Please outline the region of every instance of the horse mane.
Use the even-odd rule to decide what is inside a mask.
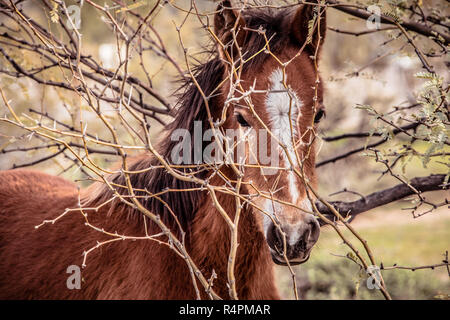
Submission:
[[[173,131],[180,128],[187,129],[193,137],[194,121],[201,121],[204,131],[209,128],[208,116],[204,99],[191,77],[184,77],[180,82],[179,88],[175,90],[178,101],[173,111],[174,119],[165,129],[166,138],[161,141],[157,148],[162,156],[170,163],[170,157],[172,149],[180,141],[171,141],[170,136]],[[191,191],[174,191],[162,193],[158,197],[147,197],[145,192],[135,192],[137,196],[144,196],[138,200],[151,212],[158,215],[165,224],[173,230],[176,234],[181,235],[176,225],[178,221],[183,230],[188,234],[190,222],[194,219],[197,208],[201,203],[204,193],[198,189]],[[200,187],[193,183],[179,180],[174,177],[163,168],[145,169],[160,165],[155,157],[148,153],[135,159],[129,166],[129,171],[145,171],[130,175],[131,183],[134,189],[144,189],[153,195],[168,189],[186,190]],[[265,30],[266,35],[270,42],[271,51],[276,54],[282,50],[290,39],[289,28],[285,25],[286,14],[289,9],[275,12],[269,9],[252,9],[241,12],[247,27],[254,30]],[[215,47],[212,43],[209,49],[205,49],[205,53],[209,54],[209,60],[205,63],[196,65],[193,69],[193,75],[207,98],[212,114],[220,114],[221,108],[217,102],[217,97],[221,90],[215,91],[222,81],[226,68]],[[89,187],[81,202],[83,206],[96,206],[107,201],[113,197],[114,193],[105,183],[95,183]],[[257,32],[248,32],[242,47],[244,58],[253,56],[265,46],[266,40]],[[244,72],[255,70],[262,65],[269,55],[262,51],[242,67]],[[127,210],[130,216],[136,216],[135,209],[117,200],[110,204],[110,213],[120,210]],[[126,185],[123,174],[115,174],[108,179],[112,182],[122,186]],[[196,170],[198,177],[204,179],[209,171]],[[120,194],[127,194],[127,188],[117,188]],[[171,208],[175,215],[175,219],[167,206]],[[195,150],[191,150],[192,156]],[[182,172],[188,169],[181,169]]]

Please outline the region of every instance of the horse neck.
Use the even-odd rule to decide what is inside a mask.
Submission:
[[[238,224],[238,246],[235,261],[235,276],[237,292],[240,299],[279,299],[273,276],[273,265],[263,233],[259,230],[257,222],[251,208],[246,208],[241,210],[240,218]],[[217,293],[224,298],[229,298],[227,283],[227,266],[229,258],[231,235],[231,230],[217,209],[211,196],[205,195],[190,229],[190,236],[191,256],[208,279],[214,270],[217,276],[213,286]],[[235,197],[220,192],[216,193],[217,200],[233,220],[236,207]],[[211,184],[219,185],[220,181],[211,181]]]

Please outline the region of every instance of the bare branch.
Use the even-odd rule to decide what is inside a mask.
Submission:
[[[407,185],[402,183],[390,188],[370,194],[359,200],[351,202],[344,202],[338,201],[330,202],[343,216],[350,215],[350,221],[359,214],[370,210],[402,199],[416,193]],[[411,180],[409,184],[421,193],[430,191],[447,190],[449,187],[449,183],[445,181],[446,175],[442,174],[438,174],[425,177],[417,177]],[[318,200],[316,205],[321,213],[330,217],[335,217],[329,208],[319,201]]]

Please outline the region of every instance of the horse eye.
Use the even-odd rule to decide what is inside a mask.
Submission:
[[[244,118],[241,114],[237,113],[236,116],[236,118],[239,124],[244,127],[250,127],[250,125]]]
[[[325,111],[323,109],[319,109],[315,115],[314,119],[314,123],[319,123],[321,119],[322,119],[325,114]]]

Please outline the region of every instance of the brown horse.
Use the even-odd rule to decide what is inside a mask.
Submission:
[[[0,172],[0,299],[194,299],[196,295],[187,265],[183,259],[167,246],[151,240],[117,241],[100,247],[88,255],[86,267],[81,269],[81,288],[69,290],[67,284],[69,265],[81,266],[84,251],[105,240],[107,236],[85,225],[85,218],[75,209],[53,224],[46,224],[36,229],[45,219],[54,219],[68,208],[97,207],[113,197],[113,192],[103,184],[97,182],[79,193],[76,185],[61,178],[29,170],[13,170]],[[255,9],[238,12],[232,9],[227,0],[220,4],[214,19],[215,32],[223,46],[218,46],[209,61],[197,67],[195,77],[204,94],[209,97],[209,108],[213,119],[220,119],[227,104],[224,128],[239,130],[269,128],[284,148],[276,147],[280,166],[286,169],[293,163],[300,166],[295,159],[294,145],[299,156],[306,179],[315,186],[314,129],[322,114],[322,87],[317,70],[317,56],[326,30],[324,13],[310,5],[280,10],[275,13],[269,10]],[[300,209],[312,210],[304,184],[291,170],[280,170],[277,174],[265,175],[256,166],[245,169],[241,194],[254,195],[256,189],[271,193],[276,200],[261,196],[252,198],[252,202],[267,211],[269,217],[251,206],[243,206],[239,223],[235,273],[237,295],[241,299],[278,299],[279,295],[274,281],[273,262],[280,264],[298,264],[306,261],[319,235],[319,226],[315,217]],[[217,275],[212,288],[223,298],[228,299],[227,264],[230,248],[230,229],[213,204],[210,196],[193,182],[180,181],[163,169],[144,170],[159,163],[151,154],[144,154],[132,162],[129,171],[139,171],[130,176],[134,188],[154,193],[169,189],[158,198],[139,199],[143,206],[160,217],[176,233],[178,224],[184,229],[188,254],[208,280],[215,271]],[[139,237],[149,233],[159,233],[158,227],[136,209],[117,201],[112,201],[88,215],[91,224],[112,232]],[[175,119],[166,132],[170,135],[178,128],[184,128],[193,134],[195,121],[201,121],[204,130],[210,126],[204,97],[191,80],[187,80],[180,97]],[[250,92],[254,113],[241,103],[225,103],[233,82],[225,77],[231,70],[230,57],[237,57],[237,47],[246,59],[253,56],[241,67],[240,94]],[[235,196],[225,193],[217,193],[217,200],[233,220],[236,209]],[[224,185],[223,177],[204,169],[197,175],[212,185]],[[177,142],[165,138],[158,148],[167,160]],[[232,181],[237,181],[236,173],[226,164],[220,171]],[[123,174],[117,173],[109,178],[117,185],[125,185]],[[285,242],[282,235],[269,216],[275,218],[285,235]],[[308,21],[315,21],[313,29],[308,28]],[[164,203],[174,210],[176,220]],[[194,189],[186,192],[176,192],[176,189]],[[203,298],[208,298],[204,291],[200,290]],[[233,58],[238,66],[240,58]],[[213,92],[222,83],[220,91]],[[319,11],[320,19],[314,16]]]

